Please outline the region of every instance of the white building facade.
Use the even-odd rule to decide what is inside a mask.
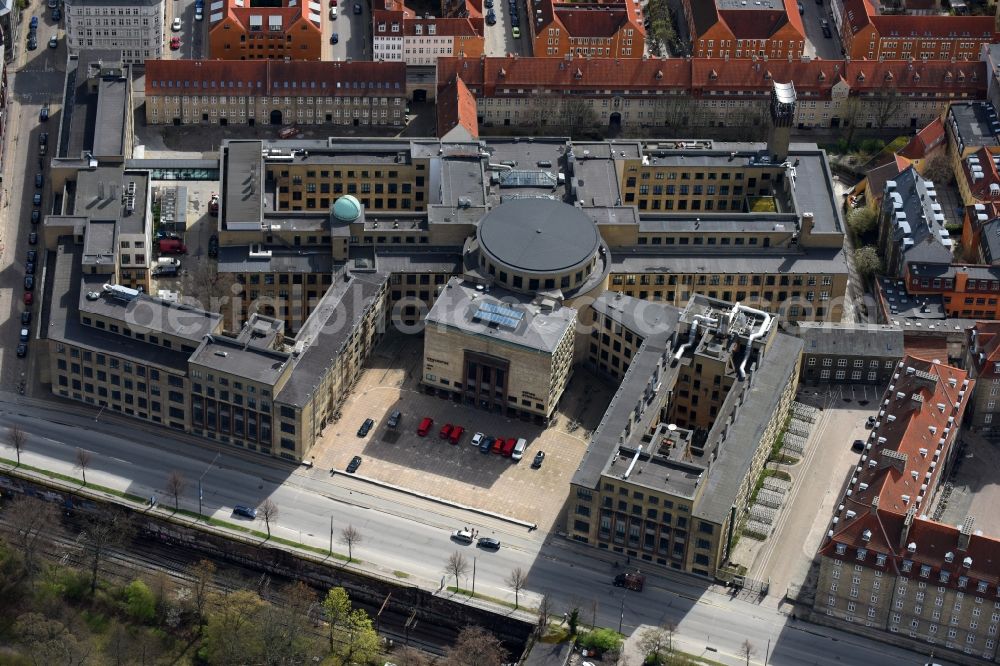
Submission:
[[[164,49],[165,11],[164,0],[64,0],[65,22],[68,52],[71,57],[78,56],[81,50],[96,49],[121,49],[124,63],[141,64],[147,59],[160,59],[163,55]]]

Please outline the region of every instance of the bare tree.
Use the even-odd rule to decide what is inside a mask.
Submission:
[[[446,564],[445,569],[446,574],[454,576],[457,589],[459,586],[459,577],[467,573],[469,567],[466,557],[461,552],[455,551],[449,557]]]
[[[527,583],[527,575],[520,567],[513,569],[505,582],[515,591],[515,609],[519,608],[519,592],[524,589]]]
[[[431,666],[430,657],[416,648],[406,646],[392,654],[392,662],[401,666]]]
[[[180,472],[175,470],[168,475],[166,481],[166,486],[167,494],[173,498],[175,506],[175,511],[179,509],[179,498],[183,493],[187,484],[186,480]]]
[[[86,470],[91,465],[92,457],[91,453],[81,448],[77,448],[74,469],[80,469],[82,473],[83,485],[87,486],[86,475]]]
[[[508,653],[498,638],[480,626],[468,626],[461,630],[454,644],[448,651],[443,666],[465,666],[469,664],[475,664],[479,666],[500,666],[508,659]]]
[[[638,645],[646,660],[644,663],[662,664],[672,652],[672,639],[677,627],[669,622],[657,627],[652,627],[645,629],[640,633]]]
[[[215,564],[211,560],[203,559],[192,567],[192,597],[198,622],[199,630],[205,619],[205,611],[207,604],[211,585],[213,581],[216,570]]]
[[[226,314],[222,311],[234,298],[234,286],[236,282],[234,273],[219,273],[216,261],[189,262],[185,283],[192,290],[187,293],[197,294],[197,306],[212,312]]]
[[[360,531],[349,524],[349,525],[342,529],[340,536],[341,541],[348,547],[349,562],[353,560],[353,546],[361,543],[362,537]]]
[[[101,564],[113,548],[128,541],[131,537],[134,529],[131,519],[130,514],[120,510],[112,510],[105,513],[98,514],[90,520],[81,535],[79,540],[85,552],[91,572],[91,579],[90,590],[92,597],[95,592]]]
[[[9,524],[13,531],[12,542],[21,552],[27,576],[33,586],[37,565],[37,554],[42,536],[50,536],[59,529],[58,509],[56,505],[31,496],[23,496],[10,504],[4,513]]]
[[[550,616],[552,612],[552,603],[548,596],[542,596],[538,609],[538,620],[537,631],[540,636],[544,634],[548,626]]]
[[[25,432],[15,425],[10,427],[8,430],[7,437],[8,443],[14,448],[16,455],[17,465],[21,465],[21,454],[25,447],[27,438]]]
[[[745,640],[741,645],[739,654],[744,657],[746,662],[746,666],[749,666],[750,661],[751,657],[755,656],[756,652],[756,648],[749,640]]]
[[[270,524],[272,520],[276,520],[279,515],[279,507],[270,498],[266,498],[258,508],[262,519],[264,520],[267,530],[268,538],[270,538],[271,534]]]

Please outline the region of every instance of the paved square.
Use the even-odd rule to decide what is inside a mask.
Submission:
[[[354,455],[362,455],[363,462],[357,474],[443,499],[536,523],[541,530],[552,529],[564,505],[571,478],[586,450],[588,436],[603,415],[612,394],[612,387],[588,371],[578,368],[570,382],[570,388],[559,405],[562,411],[547,430],[531,421],[522,421],[421,393],[418,384],[422,359],[422,337],[389,333],[370,360],[338,422],[327,427],[320,442],[312,453],[316,467],[343,470]],[[499,437],[525,438],[530,443],[520,464],[498,454],[483,454],[469,443],[476,431]],[[458,446],[439,438],[439,429],[446,423],[461,425],[466,430]],[[434,427],[427,437],[417,436],[416,429],[423,417],[434,418]],[[366,438],[357,438],[357,431],[366,417],[376,419],[376,425]],[[386,427],[387,414],[397,408],[404,414],[396,430]],[[547,455],[541,469],[531,469],[531,460],[540,449]]]

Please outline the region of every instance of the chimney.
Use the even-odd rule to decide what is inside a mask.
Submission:
[[[957,550],[961,551],[965,551],[968,549],[972,533],[972,529],[974,522],[974,517],[968,515],[960,528],[958,539]]]
[[[879,505],[879,496],[875,495],[872,500],[870,508],[870,512],[876,516]]]
[[[796,94],[793,82],[782,83],[772,80],[772,92],[770,100],[770,107],[767,146],[769,154],[779,164],[786,161],[790,139],[790,132],[795,118]]]
[[[915,515],[917,508],[916,504],[912,504],[908,509],[903,522],[903,527],[900,535],[899,548],[901,549],[906,547],[909,534]]]

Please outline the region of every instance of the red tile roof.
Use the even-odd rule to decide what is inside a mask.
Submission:
[[[535,33],[540,34],[554,23],[564,30],[570,38],[583,37],[612,37],[622,28],[628,26],[638,31],[640,39],[645,36],[645,26],[637,11],[635,3],[628,0],[612,0],[604,2],[558,2],[554,0],[530,0],[527,16],[542,20],[536,23]]]
[[[966,332],[967,342],[976,376],[979,380],[1000,378],[1000,321],[978,321],[974,327]]]
[[[737,39],[749,39],[760,40],[769,38],[786,25],[791,25],[801,37],[805,32],[801,17],[798,12],[797,0],[780,0],[778,6],[744,7],[737,9],[718,8],[713,0],[686,0],[690,3],[691,15],[693,20],[692,35],[694,39],[705,34],[717,24],[722,23],[728,31]]]
[[[145,65],[146,75],[145,95],[223,94],[227,91],[237,95],[325,96],[406,95],[406,65],[402,62],[371,62],[365,61],[345,62],[259,60],[245,61],[223,60],[148,60]]]
[[[919,516],[928,509],[943,470],[954,456],[953,446],[975,383],[964,370],[908,356],[898,364],[894,377],[882,400],[876,425],[836,512],[833,524],[820,551],[824,556],[913,577],[933,578],[936,584],[978,591],[979,581],[991,586],[994,594],[1000,571],[1000,541],[972,533],[971,527],[964,530],[968,545],[961,549],[960,529]]]
[[[461,126],[474,138],[478,138],[478,130],[477,107],[475,96],[471,93],[463,80],[455,74],[450,83],[438,93],[437,136],[442,137],[457,126]]]
[[[1000,187],[1000,174],[992,153],[986,147],[982,147],[961,160],[962,168],[960,177],[964,178],[969,188],[971,195],[980,201],[1000,201],[1000,191],[994,192],[990,186]],[[977,159],[982,171],[982,177],[974,178],[971,161],[973,157]],[[1000,156],[996,156],[999,160]]]
[[[936,118],[918,132],[898,154],[912,160],[927,158],[936,148],[946,145],[946,134],[944,124],[941,118]]]
[[[809,92],[829,98],[832,87],[841,78],[845,65],[843,61],[817,59],[806,62],[798,60],[760,60],[709,58],[694,58],[690,60],[692,86],[704,96],[709,91],[738,91],[755,90],[769,95],[774,81],[783,82],[793,81],[798,94]]]
[[[280,16],[282,20],[282,28],[285,32],[300,19],[308,21],[318,29],[321,29],[321,12],[315,12],[311,13],[315,20],[310,20],[309,1],[303,1],[293,4],[282,6],[253,5],[235,0],[223,0],[224,18],[228,17],[237,22],[246,30],[250,31],[250,16],[261,16],[263,25],[269,25],[268,16]],[[213,22],[213,27],[217,22]]]
[[[870,17],[876,14],[876,13],[869,0],[843,0],[845,22],[849,27],[852,33],[855,34],[860,30],[871,24]]]
[[[914,37],[945,38],[960,35],[973,39],[993,39],[994,18],[990,16],[958,16],[938,15],[932,16],[899,14],[901,15],[874,15],[869,18],[882,38],[901,37],[899,38]]]
[[[985,95],[987,82],[986,63],[978,61],[965,61],[961,62],[888,60],[882,61],[852,60],[847,62],[844,77],[854,94],[862,94],[892,88],[903,91],[936,93],[946,90],[973,95]]]

